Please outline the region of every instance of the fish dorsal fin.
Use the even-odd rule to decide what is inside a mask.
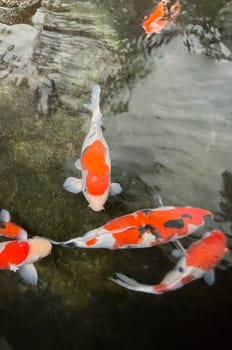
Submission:
[[[36,269],[34,265],[32,264],[28,264],[21,266],[18,271],[23,280],[27,283],[32,285],[36,285],[38,281],[38,274]]]
[[[122,192],[122,188],[120,184],[118,183],[111,183],[110,190],[110,196],[114,196],[121,193]]]
[[[9,211],[5,209],[2,209],[0,212],[0,222],[10,222],[11,218]]]
[[[82,191],[82,181],[83,180],[72,177],[70,177],[66,179],[63,185],[64,189],[72,193],[77,194]]]
[[[75,167],[79,170],[82,170],[81,166],[80,159],[77,159],[75,163]]]
[[[154,202],[157,207],[163,207],[164,205],[163,206],[163,201],[161,195],[158,193],[156,193],[153,198],[154,198]]]
[[[204,276],[203,277],[207,285],[212,286],[215,282],[215,271],[216,270],[212,269],[208,271],[204,274]]]

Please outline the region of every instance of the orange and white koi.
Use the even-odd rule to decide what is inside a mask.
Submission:
[[[49,240],[41,237],[34,237],[34,238],[22,241],[9,241],[0,243],[0,270],[10,270],[15,272],[17,271],[23,279],[26,282],[33,285],[37,285],[38,277],[37,271],[33,263],[47,256],[51,251],[52,246]]]
[[[206,233],[202,239],[194,243],[186,250],[186,254],[181,258],[173,270],[166,275],[159,285],[148,285],[142,284],[120,273],[116,274],[117,278],[112,280],[122,287],[135,291],[154,294],[160,294],[175,290],[193,281],[203,277],[205,281],[208,285],[212,285],[215,281],[215,272],[214,268],[219,264],[227,252],[227,237],[220,231],[215,229],[216,230]]]
[[[165,206],[154,209],[143,209],[130,214],[113,219],[104,225],[100,227],[87,232],[84,236],[76,238],[63,242],[54,242],[52,243],[67,247],[94,248],[123,249],[130,248],[145,248],[176,241],[191,234],[204,224],[207,218],[212,218],[213,214],[209,211],[204,209],[191,207],[169,207]]]
[[[174,3],[170,0],[161,0],[157,5],[152,13],[147,17],[145,17],[145,21],[143,23],[143,28],[148,36],[152,35],[154,33],[160,33],[166,26],[169,22],[173,21],[177,18],[179,14],[181,9],[180,0],[175,0]]]
[[[90,129],[85,139],[82,147],[81,156],[75,163],[77,168],[82,171],[82,179],[78,179],[74,177],[67,178],[63,186],[67,191],[74,193],[78,193],[82,191],[91,208],[96,211],[104,210],[104,205],[109,195],[116,195],[122,191],[121,186],[117,183],[111,183],[111,164],[109,148],[104,138],[101,127],[102,121],[102,115],[100,109],[100,85],[94,85],[92,90],[91,105],[84,105],[93,113],[91,123]]]
[[[15,224],[10,221],[11,219],[9,211],[2,209],[0,212],[0,236],[2,236],[15,239],[26,240],[27,238],[27,232],[21,227]]]

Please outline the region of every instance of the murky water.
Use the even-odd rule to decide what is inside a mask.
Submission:
[[[232,42],[231,25],[232,3],[226,0],[204,1],[182,1],[182,12],[175,25],[168,32],[146,39],[141,24],[144,16],[152,11],[154,3],[140,0],[101,0],[95,1],[47,0],[14,16],[5,8],[0,26],[0,111],[0,180],[1,186],[0,207],[10,210],[13,221],[25,227],[31,235],[39,235],[59,240],[79,236],[115,217],[142,208],[154,206],[153,197],[157,190],[161,192],[164,203],[168,205],[189,205],[207,208],[215,213],[217,227],[227,233],[231,247],[232,193],[231,140],[232,122],[231,101],[232,69],[231,56]],[[128,251],[82,250],[71,250],[54,247],[52,255],[37,264],[40,279],[38,287],[26,287],[16,274],[0,271],[0,335],[5,336],[0,345],[6,348],[5,339],[12,349],[92,349],[142,347],[147,349],[159,345],[171,346],[185,342],[207,346],[212,343],[224,343],[230,327],[232,284],[231,264],[227,261],[217,268],[215,285],[209,288],[200,280],[172,293],[157,297],[129,292],[115,285],[107,278],[119,270],[145,283],[158,282],[174,263],[168,256],[168,247]],[[111,150],[113,180],[121,183],[124,189],[122,195],[108,200],[105,212],[97,213],[90,210],[82,195],[75,196],[64,191],[62,185],[66,176],[77,175],[73,163],[79,155],[83,139],[89,127],[89,115],[83,108],[83,103],[89,102],[91,86],[95,83],[100,84],[102,89],[101,104],[103,114],[104,134]]]

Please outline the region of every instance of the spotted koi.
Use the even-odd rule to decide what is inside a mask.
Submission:
[[[94,248],[120,249],[133,248],[145,248],[167,243],[175,241],[191,234],[199,228],[204,225],[206,218],[212,218],[213,214],[209,211],[204,209],[191,207],[169,207],[165,206],[154,209],[143,209],[130,214],[119,217],[112,220],[100,227],[87,232],[84,236],[76,238],[63,242],[52,242],[67,247]]]
[[[215,268],[221,261],[227,252],[227,239],[224,233],[216,229],[205,234],[203,238],[194,243],[186,250],[186,254],[179,261],[173,270],[166,275],[159,285],[148,285],[142,284],[120,273],[116,274],[118,277],[112,280],[122,287],[135,291],[154,294],[161,294],[178,289],[193,281],[203,277],[208,285],[212,285],[215,281]]]
[[[143,23],[143,28],[148,36],[150,36],[154,33],[159,33],[166,27],[168,23],[174,21],[178,16],[181,10],[180,0],[175,0],[174,2],[170,0],[161,0],[157,5],[152,13],[147,17],[145,17],[145,21]]]

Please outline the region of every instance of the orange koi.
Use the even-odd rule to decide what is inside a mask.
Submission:
[[[130,214],[119,217],[112,220],[100,227],[87,232],[84,236],[76,238],[63,242],[53,242],[53,243],[67,247],[94,248],[123,249],[130,248],[145,248],[176,241],[191,234],[199,228],[204,225],[206,218],[212,218],[213,214],[209,211],[204,209],[191,207],[169,207],[165,206],[154,209],[143,209]]]
[[[29,284],[36,285],[38,280],[38,276],[37,271],[33,263],[48,255],[50,252],[52,247],[50,241],[44,238],[40,237],[35,237],[29,240],[21,241],[9,241],[0,243],[0,270],[10,270],[15,272],[18,271],[23,280]]]
[[[202,239],[194,243],[186,250],[186,254],[181,258],[173,270],[166,275],[159,285],[148,285],[142,284],[120,273],[116,274],[117,278],[112,280],[122,287],[135,291],[154,294],[160,294],[175,290],[193,281],[203,277],[208,286],[214,284],[215,280],[215,272],[214,268],[219,264],[227,252],[227,237],[220,231],[215,229],[210,232],[206,233]]]
[[[118,194],[122,191],[121,186],[117,183],[111,183],[111,163],[109,151],[109,148],[104,138],[101,127],[102,121],[102,115],[100,111],[100,85],[94,85],[92,91],[91,105],[84,105],[93,113],[92,117],[90,129],[85,139],[82,147],[81,156],[75,163],[75,166],[82,171],[82,179],[78,179],[74,177],[70,177],[65,180],[63,187],[68,191],[74,193],[78,193],[82,191],[91,208],[96,211],[104,210],[104,205],[109,195],[114,195]]]
[[[159,33],[165,28],[168,23],[175,20],[178,16],[181,10],[180,0],[177,0],[172,4],[173,1],[169,0],[161,0],[157,5],[152,13],[147,17],[145,17],[145,21],[143,23],[143,28],[148,36],[152,35],[154,33]]]
[[[17,239],[26,240],[27,238],[27,232],[21,227],[15,224],[10,221],[11,219],[9,211],[2,209],[0,212],[0,235],[10,238]]]

